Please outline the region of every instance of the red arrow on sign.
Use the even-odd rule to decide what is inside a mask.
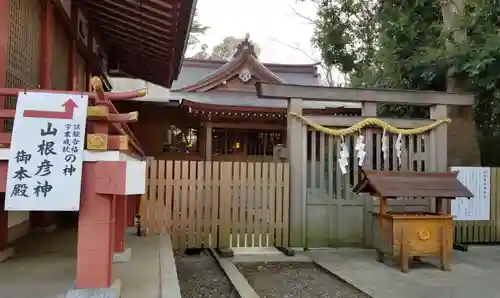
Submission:
[[[32,110],[25,110],[23,114],[24,117],[29,118],[41,118],[64,119],[73,119],[74,109],[78,107],[78,106],[71,98],[61,105],[64,107],[64,111],[54,111]]]

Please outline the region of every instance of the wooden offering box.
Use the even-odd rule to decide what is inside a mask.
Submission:
[[[366,193],[380,199],[380,211],[373,213],[373,245],[377,252],[377,260],[383,263],[385,254],[398,258],[402,272],[409,272],[409,258],[418,259],[424,256],[440,256],[441,270],[449,270],[453,243],[453,219],[451,215],[451,207],[450,200],[459,197],[470,198],[474,195],[457,179],[458,172],[409,172],[371,171],[361,170],[358,184],[353,191],[357,193]],[[436,198],[436,212],[388,212],[387,200],[405,198]]]

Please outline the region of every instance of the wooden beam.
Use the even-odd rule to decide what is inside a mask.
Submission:
[[[0,133],[0,147],[3,148],[9,147],[9,146],[11,142],[12,137],[12,133],[8,132],[4,132]]]
[[[69,91],[65,90],[36,89],[27,89],[27,90],[19,88],[0,88],[0,96],[18,96],[19,93],[24,91],[29,92],[48,92],[53,93],[64,94],[81,95],[81,94],[89,96],[90,99],[96,99],[96,93],[92,92]],[[140,89],[132,91],[124,92],[107,92],[105,93],[108,99],[112,101],[119,101],[133,99],[139,97],[144,97],[146,94],[146,89]]]
[[[146,33],[151,36],[155,36],[161,39],[167,39],[171,40],[173,38],[169,29],[160,27],[152,24],[144,23],[140,25],[137,23],[130,23],[118,17],[107,14],[101,10],[95,9],[90,9],[90,12],[92,12],[92,16],[91,19],[99,24],[106,23],[121,29],[128,28],[132,28],[138,31],[134,33]]]
[[[470,106],[474,104],[475,100],[475,94],[467,93],[452,93],[429,91],[403,90],[387,89],[366,89],[346,88],[315,86],[309,86],[285,84],[261,83],[257,83],[256,86],[258,97],[263,98],[277,99],[298,98],[305,100],[334,101],[347,102],[370,102],[421,105],[436,105],[440,104],[462,106]]]
[[[87,119],[94,121],[103,121],[113,123],[130,123],[137,122],[138,118],[138,112],[132,112],[121,114],[115,114],[109,113],[109,106],[92,106],[87,108]]]
[[[102,27],[104,29],[102,36],[108,40],[115,39],[126,42],[128,44],[133,48],[140,47],[148,52],[152,52],[158,55],[164,55],[166,51],[165,48],[167,49],[172,46],[161,42],[154,38],[150,37],[137,37],[135,34],[131,33],[122,32],[118,30],[109,27],[103,26]],[[151,44],[154,42],[156,44]]]
[[[116,150],[125,151],[129,150],[129,136],[125,135],[116,135],[94,134],[87,134],[86,149],[90,151],[99,151]]]
[[[353,116],[337,116],[334,115],[330,116],[306,116],[306,118],[316,124],[324,126],[333,127],[348,127],[353,125],[365,119],[373,117]],[[407,129],[425,126],[431,124],[435,122],[435,120],[423,119],[411,119],[389,118],[377,118],[390,124],[391,125],[403,129]]]
[[[148,5],[148,3],[143,1],[141,6],[145,11],[149,11],[151,13],[157,14],[158,16],[168,18],[172,18],[172,14],[165,12],[165,10],[163,9],[157,9],[150,5]],[[137,5],[136,2],[136,0],[122,0],[132,5]],[[169,6],[168,10],[172,10],[172,5],[168,4],[165,4]]]
[[[282,131],[286,130],[286,126],[284,122],[283,125],[277,124],[258,123],[252,122],[233,123],[223,122],[212,122],[212,128],[229,128],[234,129],[253,130],[251,129],[260,130],[273,130]]]
[[[100,0],[99,2],[93,1],[88,2],[88,5],[98,8],[101,11],[105,11],[111,9],[117,15],[125,19],[128,19],[135,23],[140,23],[144,18],[144,22],[155,22],[159,26],[169,27],[173,25],[170,22],[166,21],[166,18],[162,18],[151,16],[150,14],[144,13],[139,9],[137,9],[137,6],[130,6],[124,5],[115,1],[106,0],[102,0],[102,3]],[[135,16],[139,16],[143,19],[140,19]]]

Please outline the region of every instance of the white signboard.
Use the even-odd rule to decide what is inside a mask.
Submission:
[[[74,211],[79,210],[80,201],[82,166],[88,97],[84,95],[56,94],[33,92],[20,92],[17,102],[15,118],[13,129],[7,178],[5,210],[63,211]]]
[[[472,193],[474,197],[470,199],[462,198],[458,198],[452,201],[452,214],[456,220],[470,221],[471,220],[490,220],[490,181],[491,173],[490,168],[476,167],[451,167],[451,171],[459,171],[458,178]]]

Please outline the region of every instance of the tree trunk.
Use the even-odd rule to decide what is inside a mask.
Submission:
[[[448,166],[477,166],[481,164],[477,127],[474,118],[474,114],[473,107],[465,107],[449,106],[448,113],[452,121],[448,128]],[[443,16],[443,29],[449,32],[453,31],[453,38],[455,45],[466,41],[466,33],[461,30],[456,30],[458,17],[464,12],[465,0],[440,0],[442,16]],[[447,92],[464,92],[457,86],[467,86],[463,79],[455,77],[450,73],[447,79]],[[455,46],[452,42],[446,46],[451,47]]]

